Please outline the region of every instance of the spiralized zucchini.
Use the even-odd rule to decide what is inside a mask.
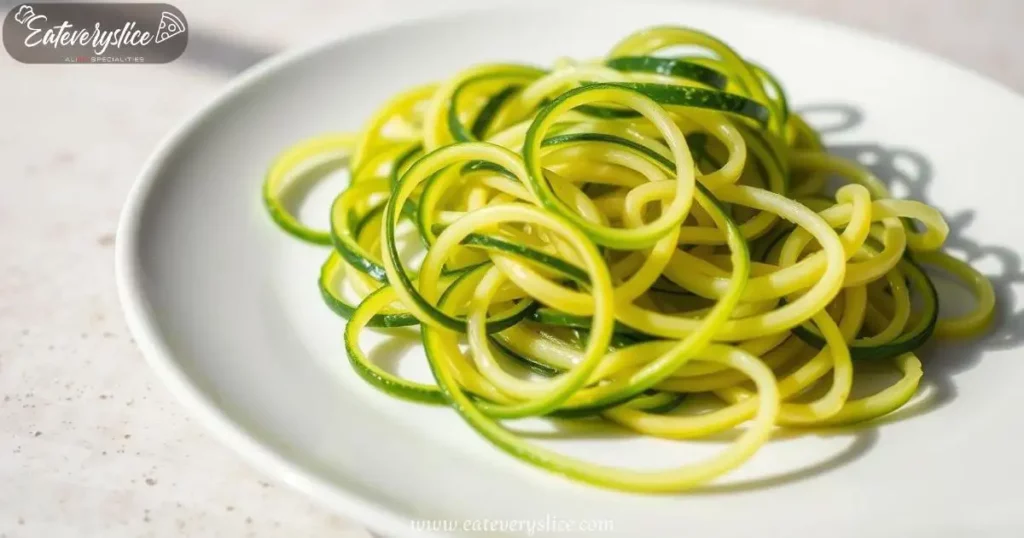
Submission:
[[[480,65],[398,95],[373,114],[359,133],[320,135],[287,148],[271,166],[262,193],[273,220],[298,239],[333,246],[320,273],[319,288],[329,308],[348,319],[343,341],[353,368],[365,380],[389,394],[416,401],[450,406],[483,436],[517,458],[570,477],[606,487],[643,492],[678,491],[703,484],[744,463],[779,428],[809,428],[867,421],[894,411],[913,398],[922,376],[921,346],[933,338],[971,338],[983,333],[991,320],[996,298],[988,280],[968,265],[939,251],[949,230],[938,210],[918,201],[893,199],[881,181],[857,164],[826,153],[818,134],[790,108],[780,82],[714,37],[690,28],[649,28],[625,38],[600,60],[558,60],[552,69],[510,64]],[[644,435],[674,439],[705,437],[744,425],[735,441],[712,459],[673,469],[638,471],[591,464],[533,445],[502,426],[502,420],[541,416],[572,420],[604,419]],[[301,170],[328,159],[348,168],[351,182],[332,204],[329,230],[309,229],[287,210],[281,198]],[[358,338],[367,327],[387,330],[418,325],[435,384],[405,380],[369,361]],[[963,282],[978,298],[975,310],[958,318],[939,318],[939,298],[926,267],[938,269]],[[903,375],[896,383],[864,398],[850,398],[860,361],[888,362]],[[715,397],[722,406],[707,413],[688,413],[684,398],[695,392]],[[828,188],[829,175],[843,179],[839,189]],[[418,245],[423,262],[413,265],[410,254]]]

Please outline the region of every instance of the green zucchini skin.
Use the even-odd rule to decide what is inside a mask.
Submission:
[[[473,139],[479,140],[483,139],[485,134],[490,127],[496,115],[503,105],[518,93],[522,88],[522,86],[513,84],[508,86],[491,97],[475,119],[471,127],[470,132]]]
[[[872,346],[858,345],[857,340],[848,343],[851,357],[856,360],[882,360],[894,358],[909,352],[916,351],[929,341],[934,333],[939,313],[939,297],[934,284],[925,271],[909,256],[904,256],[899,265],[907,276],[912,288],[920,294],[923,304],[923,314],[917,326],[886,343]],[[816,349],[822,349],[826,343],[822,337],[803,326],[796,326],[793,331],[801,340]]]
[[[664,58],[648,56],[623,56],[609,59],[605,65],[622,72],[635,72],[656,74],[681,78],[705,84],[719,90],[724,90],[729,81],[727,76],[714,69],[678,58]]]
[[[760,103],[740,95],[725,92],[694,87],[649,83],[617,82],[599,82],[585,81],[582,87],[617,87],[631,89],[645,95],[662,105],[692,107],[713,110],[736,115],[754,121],[763,128],[767,128],[770,118],[769,109]],[[578,107],[586,113],[606,114],[610,117],[636,117],[635,111],[626,116],[618,115],[627,111],[599,107],[588,108]],[[611,112],[593,112],[598,108]]]
[[[318,280],[318,287],[321,296],[326,305],[334,312],[346,320],[350,319],[357,308],[349,304],[338,294],[334,290],[334,281],[341,262],[337,253],[332,253],[322,266]],[[419,321],[411,314],[403,313],[399,314],[378,314],[373,316],[367,327],[389,328],[404,327],[418,325]]]
[[[345,218],[345,222],[339,222],[343,219],[332,219],[330,237],[335,251],[352,267],[368,275],[379,282],[387,282],[387,277],[383,266],[361,254],[356,247],[352,238],[357,237],[359,232],[369,219],[384,209],[382,205],[370,212],[354,226],[350,228],[350,233],[344,233],[341,227],[351,224]],[[334,207],[342,199],[340,194],[332,206],[332,215]]]
[[[464,80],[455,88],[448,107],[446,116],[449,133],[456,142],[467,142],[480,140],[502,105],[522,87],[522,83],[512,83],[493,95],[477,115],[472,126],[468,128],[460,122],[457,106],[460,95],[468,87],[477,83],[494,80],[520,80],[526,82],[540,77],[548,71],[528,66],[508,66],[500,69]]]

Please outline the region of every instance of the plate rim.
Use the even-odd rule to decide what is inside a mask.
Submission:
[[[541,7],[564,11],[575,5],[585,5],[590,8],[626,5],[642,9],[693,6],[714,11],[756,13],[761,16],[829,29],[859,40],[871,41],[924,61],[934,63],[987,86],[987,90],[1008,93],[1021,101],[1021,94],[1004,84],[972,68],[878,33],[807,15],[763,5],[723,4],[709,0],[687,0],[681,3],[662,0],[563,0],[555,6],[547,6],[544,0],[501,0],[487,5],[456,0],[427,8],[419,2],[397,14],[391,13],[354,26],[345,26],[326,35],[263,59],[234,77],[166,133],[146,158],[123,203],[115,233],[114,270],[119,301],[128,330],[148,365],[171,394],[206,431],[258,471],[283,482],[315,503],[377,533],[384,532],[388,537],[445,538],[451,534],[416,530],[395,510],[386,505],[364,499],[304,468],[268,445],[232,419],[181,367],[152,312],[143,283],[140,261],[140,227],[161,173],[169,158],[194,132],[209,115],[239,95],[256,82],[292,64],[313,56],[349,40],[407,26],[436,23],[481,13],[507,10],[524,11]]]

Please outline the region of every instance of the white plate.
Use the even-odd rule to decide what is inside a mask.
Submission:
[[[346,37],[259,65],[171,135],[148,162],[126,205],[118,235],[116,270],[130,329],[157,372],[192,411],[246,458],[323,502],[389,536],[430,536],[409,526],[413,518],[538,521],[563,523],[611,520],[611,536],[921,536],[938,537],[1023,535],[1024,367],[1020,352],[1021,219],[1021,128],[1024,124],[1024,101],[1007,90],[933,58],[830,25],[747,9],[685,4],[653,6],[587,3],[585,9],[560,2],[556,7],[525,6],[459,14]],[[996,278],[1002,314],[994,335],[976,344],[935,348],[925,356],[930,399],[917,406],[918,415],[854,433],[772,441],[747,464],[710,488],[688,494],[651,496],[623,494],[582,485],[531,467],[487,445],[451,411],[396,401],[367,386],[350,370],[341,345],[342,322],[321,304],[314,281],[325,250],[300,244],[277,229],[266,216],[258,195],[263,173],[273,155],[298,139],[321,132],[355,129],[381,99],[406,86],[448,75],[475,62],[505,60],[547,63],[560,56],[590,57],[602,54],[619,38],[648,24],[686,24],[711,31],[782,77],[795,105],[826,130],[828,143],[859,157],[947,214],[955,228],[950,242]],[[601,461],[651,467],[691,461],[723,447],[717,442],[672,442],[579,434],[569,439],[545,439],[540,442]],[[422,354],[412,347],[389,351],[406,356],[401,369],[423,376]],[[321,191],[306,206],[306,216],[323,223],[330,192]]]

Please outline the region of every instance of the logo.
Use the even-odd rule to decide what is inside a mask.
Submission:
[[[34,64],[72,63],[85,64],[167,63],[181,56],[188,43],[188,26],[183,13],[172,5],[155,3],[32,3],[15,6],[3,21],[3,44],[8,53],[19,62]]]

